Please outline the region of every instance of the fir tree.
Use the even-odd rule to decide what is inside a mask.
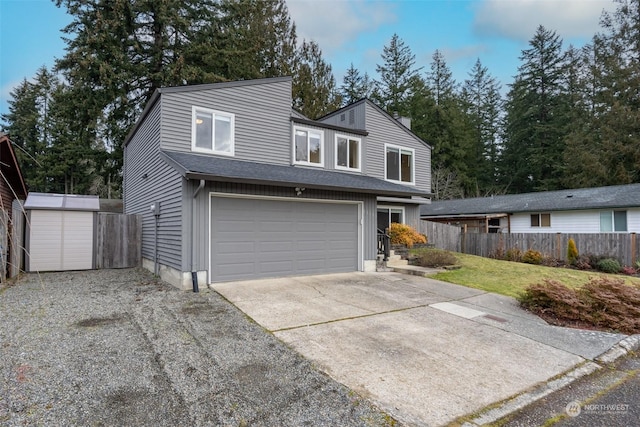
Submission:
[[[567,118],[563,82],[563,74],[565,70],[561,39],[556,33],[539,26],[534,36],[529,43],[530,48],[522,51],[521,62],[516,79],[508,96],[508,104],[506,113],[505,154],[502,174],[505,179],[517,178],[512,184],[511,191],[516,192],[551,190],[560,189],[563,175],[562,162],[566,129],[564,125]]]
[[[363,98],[368,98],[372,92],[372,87],[373,83],[366,72],[363,77],[355,67],[352,62],[343,79],[343,83],[340,88],[340,94],[342,98],[343,105],[347,105],[357,101]]]
[[[385,109],[392,114],[408,115],[406,102],[411,95],[411,91],[412,80],[419,72],[421,68],[415,68],[415,56],[411,50],[397,34],[394,34],[391,39],[388,45],[384,46],[382,56],[383,63],[376,66],[376,70],[380,77],[376,82],[375,100]]]
[[[322,57],[322,53],[317,43],[304,41],[299,50],[293,80],[293,107],[309,118],[315,119],[336,109],[340,106],[341,100],[337,90],[331,67]]]

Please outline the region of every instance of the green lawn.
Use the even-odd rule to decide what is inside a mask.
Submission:
[[[514,297],[518,296],[529,284],[540,283],[545,279],[554,279],[569,287],[578,287],[588,282],[589,278],[596,276],[611,276],[625,279],[640,284],[640,279],[622,275],[609,275],[598,272],[539,266],[517,262],[505,261],[458,253],[454,253],[461,269],[444,271],[431,277],[435,279]]]

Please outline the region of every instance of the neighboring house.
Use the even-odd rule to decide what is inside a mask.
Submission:
[[[369,101],[362,100],[316,121],[310,120],[291,108],[291,79],[287,77],[158,89],[154,94],[125,142],[124,159],[124,213],[143,215],[143,265],[179,288],[190,288],[195,281],[203,283],[320,273],[375,270],[377,253],[377,228],[387,228],[390,221],[418,224],[420,205],[430,193],[430,147],[399,122]]]
[[[0,171],[2,175],[2,179],[0,179],[0,210],[5,211],[10,218],[12,214],[12,204],[14,199],[25,200],[27,193],[27,189],[11,143],[8,135],[0,133]]]
[[[0,180],[0,274],[0,280],[4,279],[12,266],[10,261],[13,257],[15,264],[11,270],[16,271],[20,268],[21,261],[20,254],[20,242],[13,239],[11,235],[13,227],[13,204],[14,200],[19,200],[24,201],[27,195],[27,189],[9,137],[9,136],[0,132],[0,172],[2,176]]]
[[[636,233],[640,232],[640,184],[625,185],[509,195],[441,201],[436,201],[421,207],[421,219],[463,226],[468,232],[491,233],[501,232],[508,233]]]

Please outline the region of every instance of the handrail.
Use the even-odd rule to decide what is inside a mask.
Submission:
[[[390,236],[386,233],[379,229],[376,230],[378,231],[377,238],[378,254],[384,255],[383,261],[388,261],[390,254]]]

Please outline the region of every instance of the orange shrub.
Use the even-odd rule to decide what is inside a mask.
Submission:
[[[404,245],[411,249],[415,243],[427,243],[427,237],[424,235],[417,232],[413,227],[403,224],[395,223],[391,223],[389,230],[389,233],[391,244]]]

